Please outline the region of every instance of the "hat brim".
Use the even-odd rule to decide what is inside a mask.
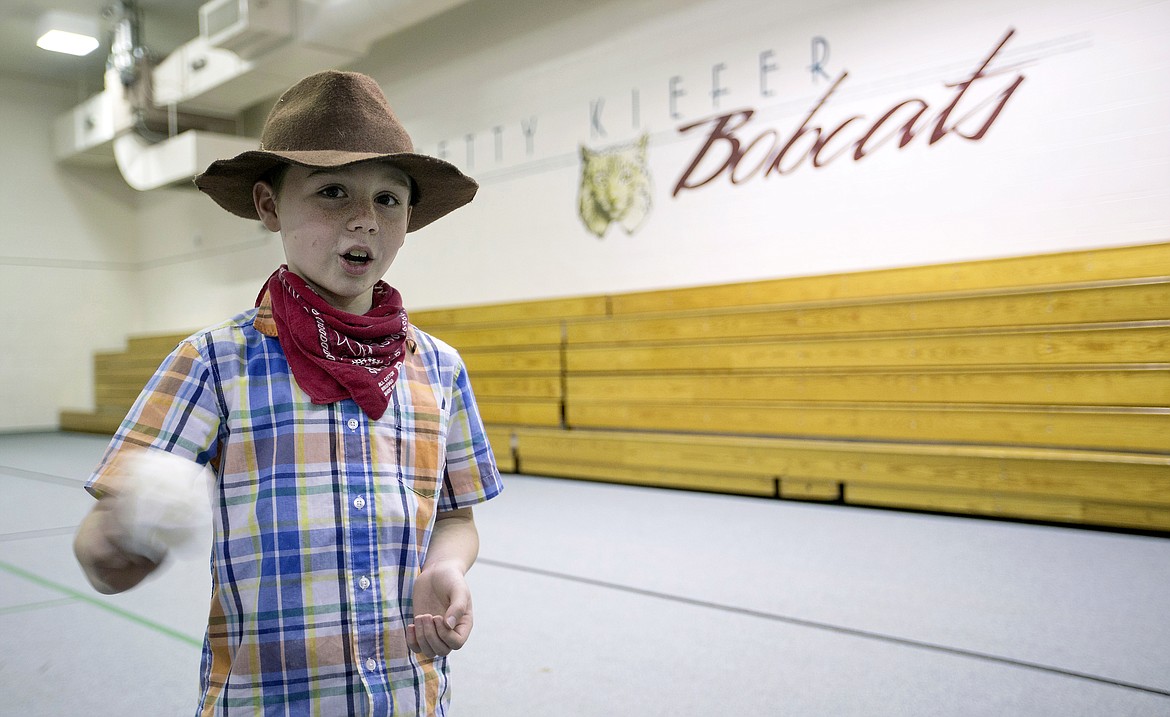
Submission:
[[[394,165],[408,174],[415,184],[408,233],[417,230],[473,200],[479,185],[452,164],[436,157],[412,153],[378,154],[326,150],[278,152],[251,150],[230,159],[216,160],[201,174],[195,178],[196,186],[229,212],[247,219],[259,219],[253,200],[253,188],[255,183],[280,164],[292,164],[313,168],[338,168],[366,162],[379,161]]]

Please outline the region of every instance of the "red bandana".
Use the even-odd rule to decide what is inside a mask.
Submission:
[[[348,397],[353,399],[367,415],[376,420],[384,414],[401,367],[407,335],[408,319],[398,291],[381,280],[373,288],[373,306],[366,314],[359,316],[333,308],[310,288],[303,279],[283,265],[270,276],[257,298],[258,307],[266,291],[270,296],[278,339],[297,382],[315,404],[329,404]]]

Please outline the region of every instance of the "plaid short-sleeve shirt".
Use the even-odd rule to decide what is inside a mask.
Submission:
[[[462,362],[454,349],[412,327],[405,364],[386,414],[374,422],[351,399],[315,406],[293,380],[267,304],[182,341],[152,377],[120,428],[87,486],[96,494],[115,488],[121,462],[133,446],[161,449],[213,466],[216,474],[210,615],[203,651],[199,715],[444,715],[449,701],[447,658],[426,659],[407,650],[405,629],[412,616],[412,587],[424,559],[437,512],[471,506],[499,494],[502,485]]]

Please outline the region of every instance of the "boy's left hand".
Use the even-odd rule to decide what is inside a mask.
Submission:
[[[440,563],[433,565],[426,565],[415,581],[413,594],[414,622],[407,626],[407,641],[410,649],[427,657],[444,656],[460,648],[466,643],[473,625],[473,619],[470,590],[461,567],[454,563]]]

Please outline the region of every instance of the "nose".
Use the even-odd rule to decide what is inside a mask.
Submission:
[[[366,232],[372,234],[376,233],[379,229],[375,207],[372,201],[363,201],[359,202],[355,202],[353,213],[347,224],[348,231],[353,232]]]

